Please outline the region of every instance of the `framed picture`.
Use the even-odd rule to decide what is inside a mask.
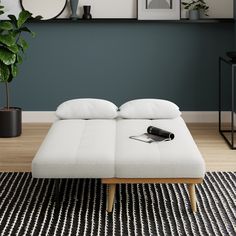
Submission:
[[[179,20],[180,18],[180,0],[138,0],[138,19],[141,20]]]

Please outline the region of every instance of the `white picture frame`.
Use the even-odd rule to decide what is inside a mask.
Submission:
[[[138,0],[138,20],[180,20],[181,10],[180,4],[180,0]]]

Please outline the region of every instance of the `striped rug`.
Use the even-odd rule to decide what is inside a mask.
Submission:
[[[168,235],[192,235],[215,236],[219,235],[232,236],[236,236],[236,173],[214,172],[212,173],[207,173],[203,184],[197,187],[198,211],[196,214],[192,214],[186,186],[177,184],[172,185],[158,184],[118,185],[116,195],[116,199],[113,213],[108,214],[105,210],[106,188],[101,184],[99,180],[79,180],[73,179],[61,181],[61,198],[60,205],[56,205],[53,199],[54,181],[46,179],[32,179],[31,173],[0,173],[0,235],[21,235],[33,235],[37,236],[42,235],[73,235],[105,235],[109,236],[116,235],[149,235]]]

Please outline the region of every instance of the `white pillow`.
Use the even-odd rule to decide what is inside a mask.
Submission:
[[[67,101],[58,106],[57,110],[56,111],[56,116],[60,119],[111,119],[116,118],[118,113],[117,112],[118,109],[116,105],[106,100],[100,99],[89,99],[83,98],[85,99],[75,99]]]
[[[181,115],[181,113],[178,106],[170,101],[158,99],[138,99],[130,101],[129,101],[123,104],[119,109],[119,117],[123,118],[138,119],[168,119],[175,118]]]

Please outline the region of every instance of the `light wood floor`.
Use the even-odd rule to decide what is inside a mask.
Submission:
[[[29,124],[23,124],[23,132],[21,137],[13,138],[0,138],[0,171],[31,171],[31,162],[37,150],[45,136],[51,124]],[[210,171],[236,171],[236,150],[231,150],[227,145],[218,132],[217,124],[189,124],[188,126],[206,162],[207,170]]]

